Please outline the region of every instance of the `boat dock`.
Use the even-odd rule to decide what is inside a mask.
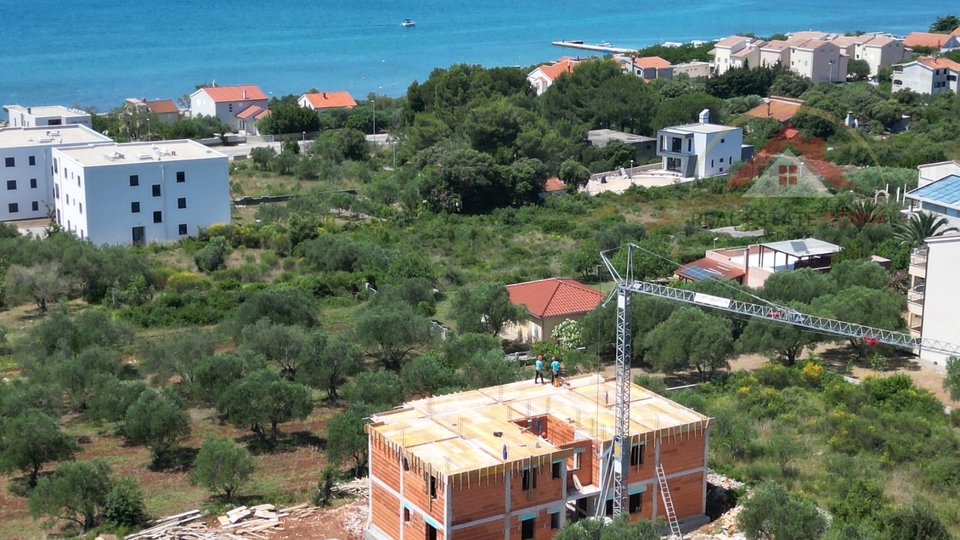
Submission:
[[[612,47],[606,44],[586,44],[579,40],[572,41],[556,41],[552,42],[552,45],[562,47],[579,49],[597,52],[626,54],[634,52],[637,49]]]

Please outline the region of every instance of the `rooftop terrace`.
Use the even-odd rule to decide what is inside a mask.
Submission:
[[[176,141],[120,143],[93,145],[58,149],[64,154],[85,166],[143,163],[157,161],[178,161],[211,158],[225,158],[225,155],[194,141],[186,140],[174,140]]]
[[[84,126],[75,124],[56,126],[22,127],[9,127],[0,129],[0,148],[25,147],[45,145],[97,143],[110,142],[111,139]]]

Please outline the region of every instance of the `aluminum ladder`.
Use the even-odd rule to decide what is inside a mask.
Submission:
[[[666,477],[662,463],[658,463],[656,469],[660,492],[671,534],[669,538],[674,539],[683,540],[683,536],[677,519],[675,510],[670,493]]]

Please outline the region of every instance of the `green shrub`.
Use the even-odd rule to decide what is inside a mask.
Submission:
[[[651,391],[661,395],[665,395],[667,388],[664,378],[661,376],[642,373],[635,375],[633,382]]]
[[[118,477],[114,482],[107,495],[103,510],[103,519],[114,526],[136,526],[144,524],[147,518],[143,493],[135,479],[131,477]]]

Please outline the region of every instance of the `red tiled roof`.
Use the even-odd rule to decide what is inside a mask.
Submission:
[[[579,62],[569,59],[563,59],[551,65],[542,65],[538,68],[551,80],[556,80],[562,73],[571,73]]]
[[[960,27],[958,27],[952,31],[950,35],[953,36],[960,36]]]
[[[791,119],[797,112],[803,102],[797,99],[772,96],[768,102],[761,104],[745,113],[746,115],[757,118],[773,118],[781,122],[785,122]]]
[[[303,95],[310,103],[314,109],[339,108],[345,108],[350,109],[355,108],[357,104],[353,97],[347,91],[338,91],[336,92],[325,92],[307,93]]]
[[[571,279],[565,278],[551,278],[542,280],[508,285],[507,288],[511,302],[516,305],[526,305],[529,312],[535,317],[546,317],[581,314],[593,310],[603,301],[604,295],[598,291]]]
[[[153,101],[146,101],[142,103],[151,111],[157,114],[178,113],[180,112],[176,104],[171,100],[157,100]]]
[[[544,192],[554,192],[559,191],[567,189],[565,185],[558,177],[551,177],[546,180],[544,187]]]
[[[242,119],[247,119],[256,115],[264,110],[263,108],[257,105],[250,105],[242,111],[236,114],[236,117]]]
[[[732,280],[742,277],[745,273],[744,268],[712,259],[706,258],[702,258],[681,267],[675,272],[680,277],[694,281],[700,281],[709,276],[717,276]]]
[[[672,64],[668,61],[658,56],[653,56],[651,57],[642,57],[634,59],[634,64],[639,67],[644,68],[664,68],[671,67]]]
[[[960,71],[960,63],[954,61],[946,58],[926,56],[921,56],[916,60],[920,63],[933,69],[947,68],[956,71]]]
[[[744,41],[750,42],[752,39],[748,37],[740,36],[729,36],[717,42],[716,45],[718,47],[731,47],[735,45]]]
[[[903,40],[905,46],[912,47],[921,46],[939,49],[949,40],[951,36],[946,34],[940,34],[924,32],[912,32]]]
[[[254,118],[257,120],[259,120],[268,116],[272,113],[270,109],[264,109],[264,110],[256,114]]]
[[[209,95],[214,102],[236,102],[250,100],[265,100],[269,98],[255,85],[236,85],[234,86],[226,86],[206,87],[199,89]]]

